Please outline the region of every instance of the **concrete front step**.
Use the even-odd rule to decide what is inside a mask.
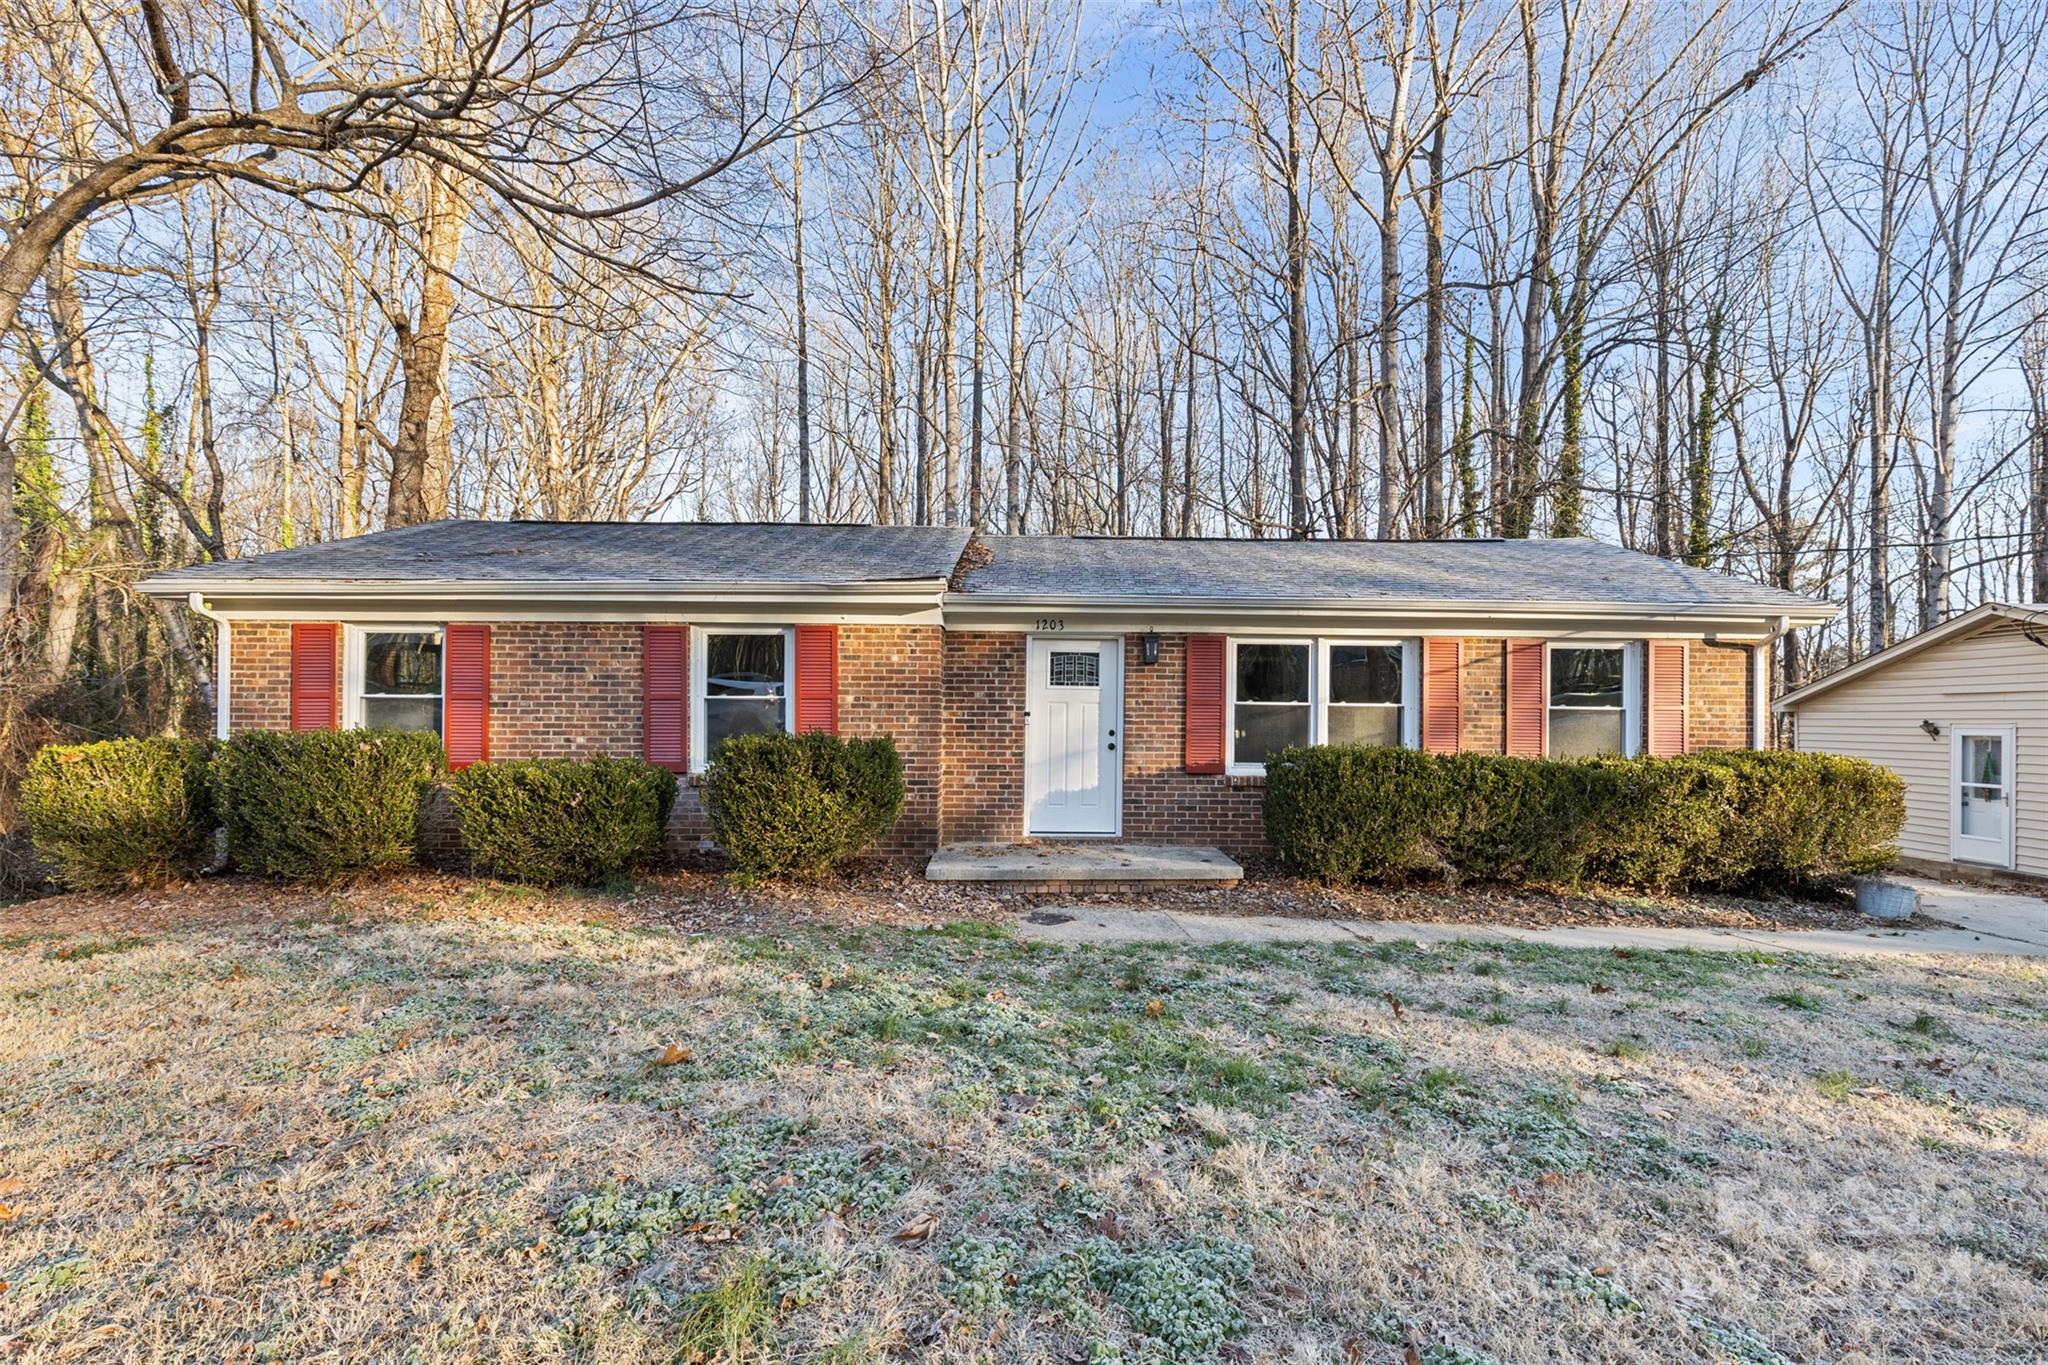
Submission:
[[[1104,842],[955,843],[944,846],[930,859],[925,874],[930,881],[1001,883],[1018,889],[1073,891],[1096,889],[1137,890],[1187,885],[1232,885],[1242,878],[1243,868],[1215,847]]]

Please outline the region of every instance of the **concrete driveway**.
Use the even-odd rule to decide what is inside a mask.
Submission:
[[[1347,942],[1511,939],[1563,947],[1782,951],[1852,956],[1967,955],[2048,959],[2048,899],[1911,878],[1902,880],[1921,891],[1923,914],[1954,927],[1921,929],[1892,927],[1873,920],[1866,930],[1803,931],[1628,926],[1537,928],[1433,922],[1338,920],[1212,915],[1117,906],[1043,907],[1014,917],[1018,936],[1067,943],[1179,942],[1193,944],[1233,942]]]

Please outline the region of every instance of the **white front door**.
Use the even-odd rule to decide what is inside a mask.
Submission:
[[[1952,733],[1952,855],[1953,859],[2008,869],[2014,865],[2014,729],[1956,729]]]
[[[1120,754],[1122,641],[1118,639],[1079,640],[1062,637],[1032,637],[1027,647],[1025,800],[1028,835],[1116,835],[1120,828]]]

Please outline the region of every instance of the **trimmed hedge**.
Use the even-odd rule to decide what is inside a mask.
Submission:
[[[216,806],[226,828],[229,857],[244,870],[286,879],[325,880],[353,871],[414,864],[420,807],[428,787],[445,772],[445,755],[438,735],[376,730],[295,732],[249,731],[218,745],[211,766]]]
[[[906,796],[901,760],[892,737],[848,740],[813,731],[802,735],[767,734],[730,737],[716,746],[702,784],[712,835],[743,877],[818,878],[864,849],[894,826]]]
[[[65,886],[78,890],[121,888],[177,880],[194,875],[211,861],[215,823],[207,778],[207,743],[195,740],[144,738],[42,748],[31,762],[19,796],[35,852]]]
[[[1904,816],[1903,781],[1884,768],[1852,757],[1785,752],[1705,752],[1681,757],[1569,761],[1333,746],[1290,749],[1268,761],[1264,810],[1268,837],[1285,863],[1310,876],[1339,883],[1395,878],[1424,869],[1477,880],[1573,885],[1585,881],[1650,889],[1760,887],[1826,882],[1890,865]]]
[[[479,869],[501,878],[544,885],[591,884],[658,858],[678,787],[674,773],[643,761],[599,756],[586,760],[548,759],[473,764],[456,774],[449,787],[461,834]]]

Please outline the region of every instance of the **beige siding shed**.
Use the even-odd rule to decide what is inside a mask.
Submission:
[[[1788,694],[1777,707],[1792,717],[1793,745],[1800,750],[1855,755],[1894,769],[1908,784],[1901,854],[1935,864],[1956,861],[1952,839],[1956,785],[1955,731],[1959,728],[2012,729],[2012,871],[2048,877],[2048,650],[2028,636],[2048,640],[2048,611],[1993,603],[1868,658],[1840,676]],[[1930,736],[1923,723],[1931,723],[1940,733]]]

